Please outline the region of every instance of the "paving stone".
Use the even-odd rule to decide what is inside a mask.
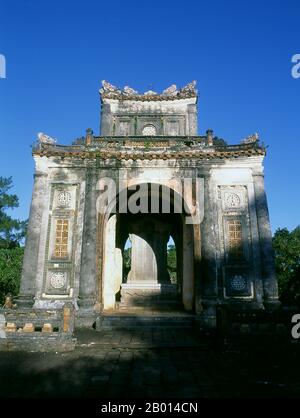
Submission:
[[[144,372],[143,375],[143,381],[147,384],[153,385],[159,383],[161,378],[161,372],[153,368],[148,367]]]
[[[178,374],[179,381],[181,381],[184,383],[190,382],[189,383],[194,381],[194,377],[192,371],[189,371],[185,370],[183,371],[179,371]]]
[[[165,382],[167,384],[173,385],[177,383],[178,381],[178,372],[176,367],[174,366],[168,366],[163,368],[162,376],[163,382]]]
[[[159,386],[153,386],[149,385],[151,386],[147,386],[146,391],[147,396],[151,398],[155,399],[163,397],[163,388]]]
[[[106,359],[108,361],[114,362],[119,360],[120,356],[120,352],[116,352],[113,351],[108,353],[107,352]]]
[[[110,377],[110,374],[101,374],[99,375],[94,376],[91,378],[91,382],[94,384],[97,384],[105,382],[105,383],[109,381]]]
[[[232,342],[230,347],[203,352],[202,347],[135,348],[130,347],[114,348],[110,345],[89,347],[76,347],[75,351],[63,354],[15,353],[1,352],[0,361],[0,387],[2,396],[18,397],[18,395],[41,397],[69,396],[122,399],[126,397],[136,398],[163,399],[181,398],[185,399],[202,398],[257,396],[267,393],[275,395],[288,393],[300,397],[300,385],[296,385],[299,379],[300,367],[295,360],[299,353],[298,346],[292,345],[291,352],[279,349],[276,344],[265,350],[256,344],[238,345],[238,350]],[[265,386],[254,383],[265,379],[273,384]],[[95,340],[97,344],[101,341],[102,332],[98,331]],[[277,385],[287,383],[291,386],[280,387]],[[259,354],[255,353],[259,347]],[[10,370],[14,370],[13,377]]]
[[[127,361],[131,361],[133,358],[133,353],[130,351],[127,352],[126,350],[125,352],[121,352],[120,355],[120,361],[124,360]]]

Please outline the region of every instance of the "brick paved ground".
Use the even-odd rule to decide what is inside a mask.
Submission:
[[[75,351],[67,353],[44,353],[2,352],[0,356],[0,397],[37,398],[55,397],[92,398],[164,398],[232,398],[255,397],[300,397],[300,384],[299,349],[298,344],[280,344],[268,341],[264,342],[262,338],[257,341],[248,340],[225,344],[203,337],[199,338],[190,330],[163,330],[139,331],[125,332],[115,330],[97,333],[91,330],[92,334],[82,332],[79,336],[79,343]],[[157,342],[154,348],[153,340]]]
[[[102,348],[112,347],[115,348],[132,348],[130,349],[142,348],[183,347],[208,347],[209,342],[205,340],[198,335],[192,332],[191,328],[155,327],[139,327],[128,330],[116,329],[107,329],[97,332],[84,330],[75,332],[78,339],[77,347],[91,347],[96,346]]]

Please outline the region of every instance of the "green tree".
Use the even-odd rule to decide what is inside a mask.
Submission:
[[[27,221],[22,221],[14,219],[9,215],[6,212],[19,206],[19,202],[18,197],[14,194],[9,194],[9,191],[12,187],[12,178],[10,177],[8,178],[0,177],[0,248],[13,248],[19,246],[21,241],[25,236],[26,231]]]
[[[127,247],[129,248],[124,249],[123,256],[123,266],[124,270],[123,275],[125,280],[127,280],[127,277],[130,271],[131,267],[131,247]]]
[[[228,145],[226,141],[223,139],[216,136],[213,139],[213,145],[217,147],[220,146],[218,147],[222,147]]]
[[[0,248],[0,307],[4,304],[5,295],[10,294],[15,297],[18,294],[20,282],[22,267],[23,258],[24,252],[24,247],[17,247],[13,248]]]
[[[19,206],[19,202],[18,197],[14,194],[10,194],[9,192],[12,187],[12,177],[7,178],[0,177],[0,306],[3,304],[5,296],[10,293],[13,297],[18,294],[21,276],[24,248],[19,245],[22,244],[26,231],[27,221],[22,221],[12,218],[7,212]]]
[[[300,226],[299,226],[290,232],[287,228],[277,229],[273,238],[273,246],[275,253],[275,260],[279,289],[279,297],[283,304],[288,305],[300,305]]]
[[[170,245],[168,246],[167,255],[167,266],[171,280],[172,283],[176,283],[177,277],[177,267],[176,250],[175,245]]]

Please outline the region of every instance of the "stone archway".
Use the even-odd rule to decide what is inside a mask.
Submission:
[[[194,269],[194,226],[185,222],[185,214],[176,213],[166,214],[161,213],[137,214],[126,214],[117,212],[117,201],[113,201],[108,209],[103,221],[101,230],[102,240],[101,304],[104,311],[115,309],[117,298],[120,293],[122,302],[130,299],[139,305],[151,303],[152,299],[155,303],[159,300],[171,301],[171,294],[178,293],[183,307],[186,311],[193,311],[195,300]],[[171,233],[176,237],[176,245],[178,273],[177,285],[171,285],[166,266],[167,248],[167,240]],[[123,278],[123,263],[122,250],[129,233],[132,241],[131,268],[125,284]],[[172,191],[173,195],[177,192]]]

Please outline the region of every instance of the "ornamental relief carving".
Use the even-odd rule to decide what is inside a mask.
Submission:
[[[236,193],[225,193],[225,206],[228,208],[236,208],[241,206],[241,200],[240,196]]]
[[[247,282],[246,278],[241,275],[234,275],[231,279],[231,288],[236,291],[244,291],[247,287]]]
[[[142,135],[145,136],[155,136],[157,133],[156,127],[153,125],[145,125],[142,131]]]
[[[49,275],[49,279],[51,287],[52,287],[55,289],[61,289],[64,287],[65,287],[67,279],[67,273],[65,272],[50,272]]]
[[[217,197],[221,200],[221,204],[223,211],[239,211],[247,209],[247,190],[246,186],[219,186],[217,190]]]
[[[70,206],[71,200],[71,193],[68,191],[59,191],[57,195],[57,205],[60,207],[64,207],[66,208]]]
[[[224,270],[225,275],[224,279],[224,293],[225,297],[238,297],[238,298],[242,297],[253,298],[253,286],[251,282],[251,278],[249,276],[248,272],[241,268],[233,267],[229,267]]]

